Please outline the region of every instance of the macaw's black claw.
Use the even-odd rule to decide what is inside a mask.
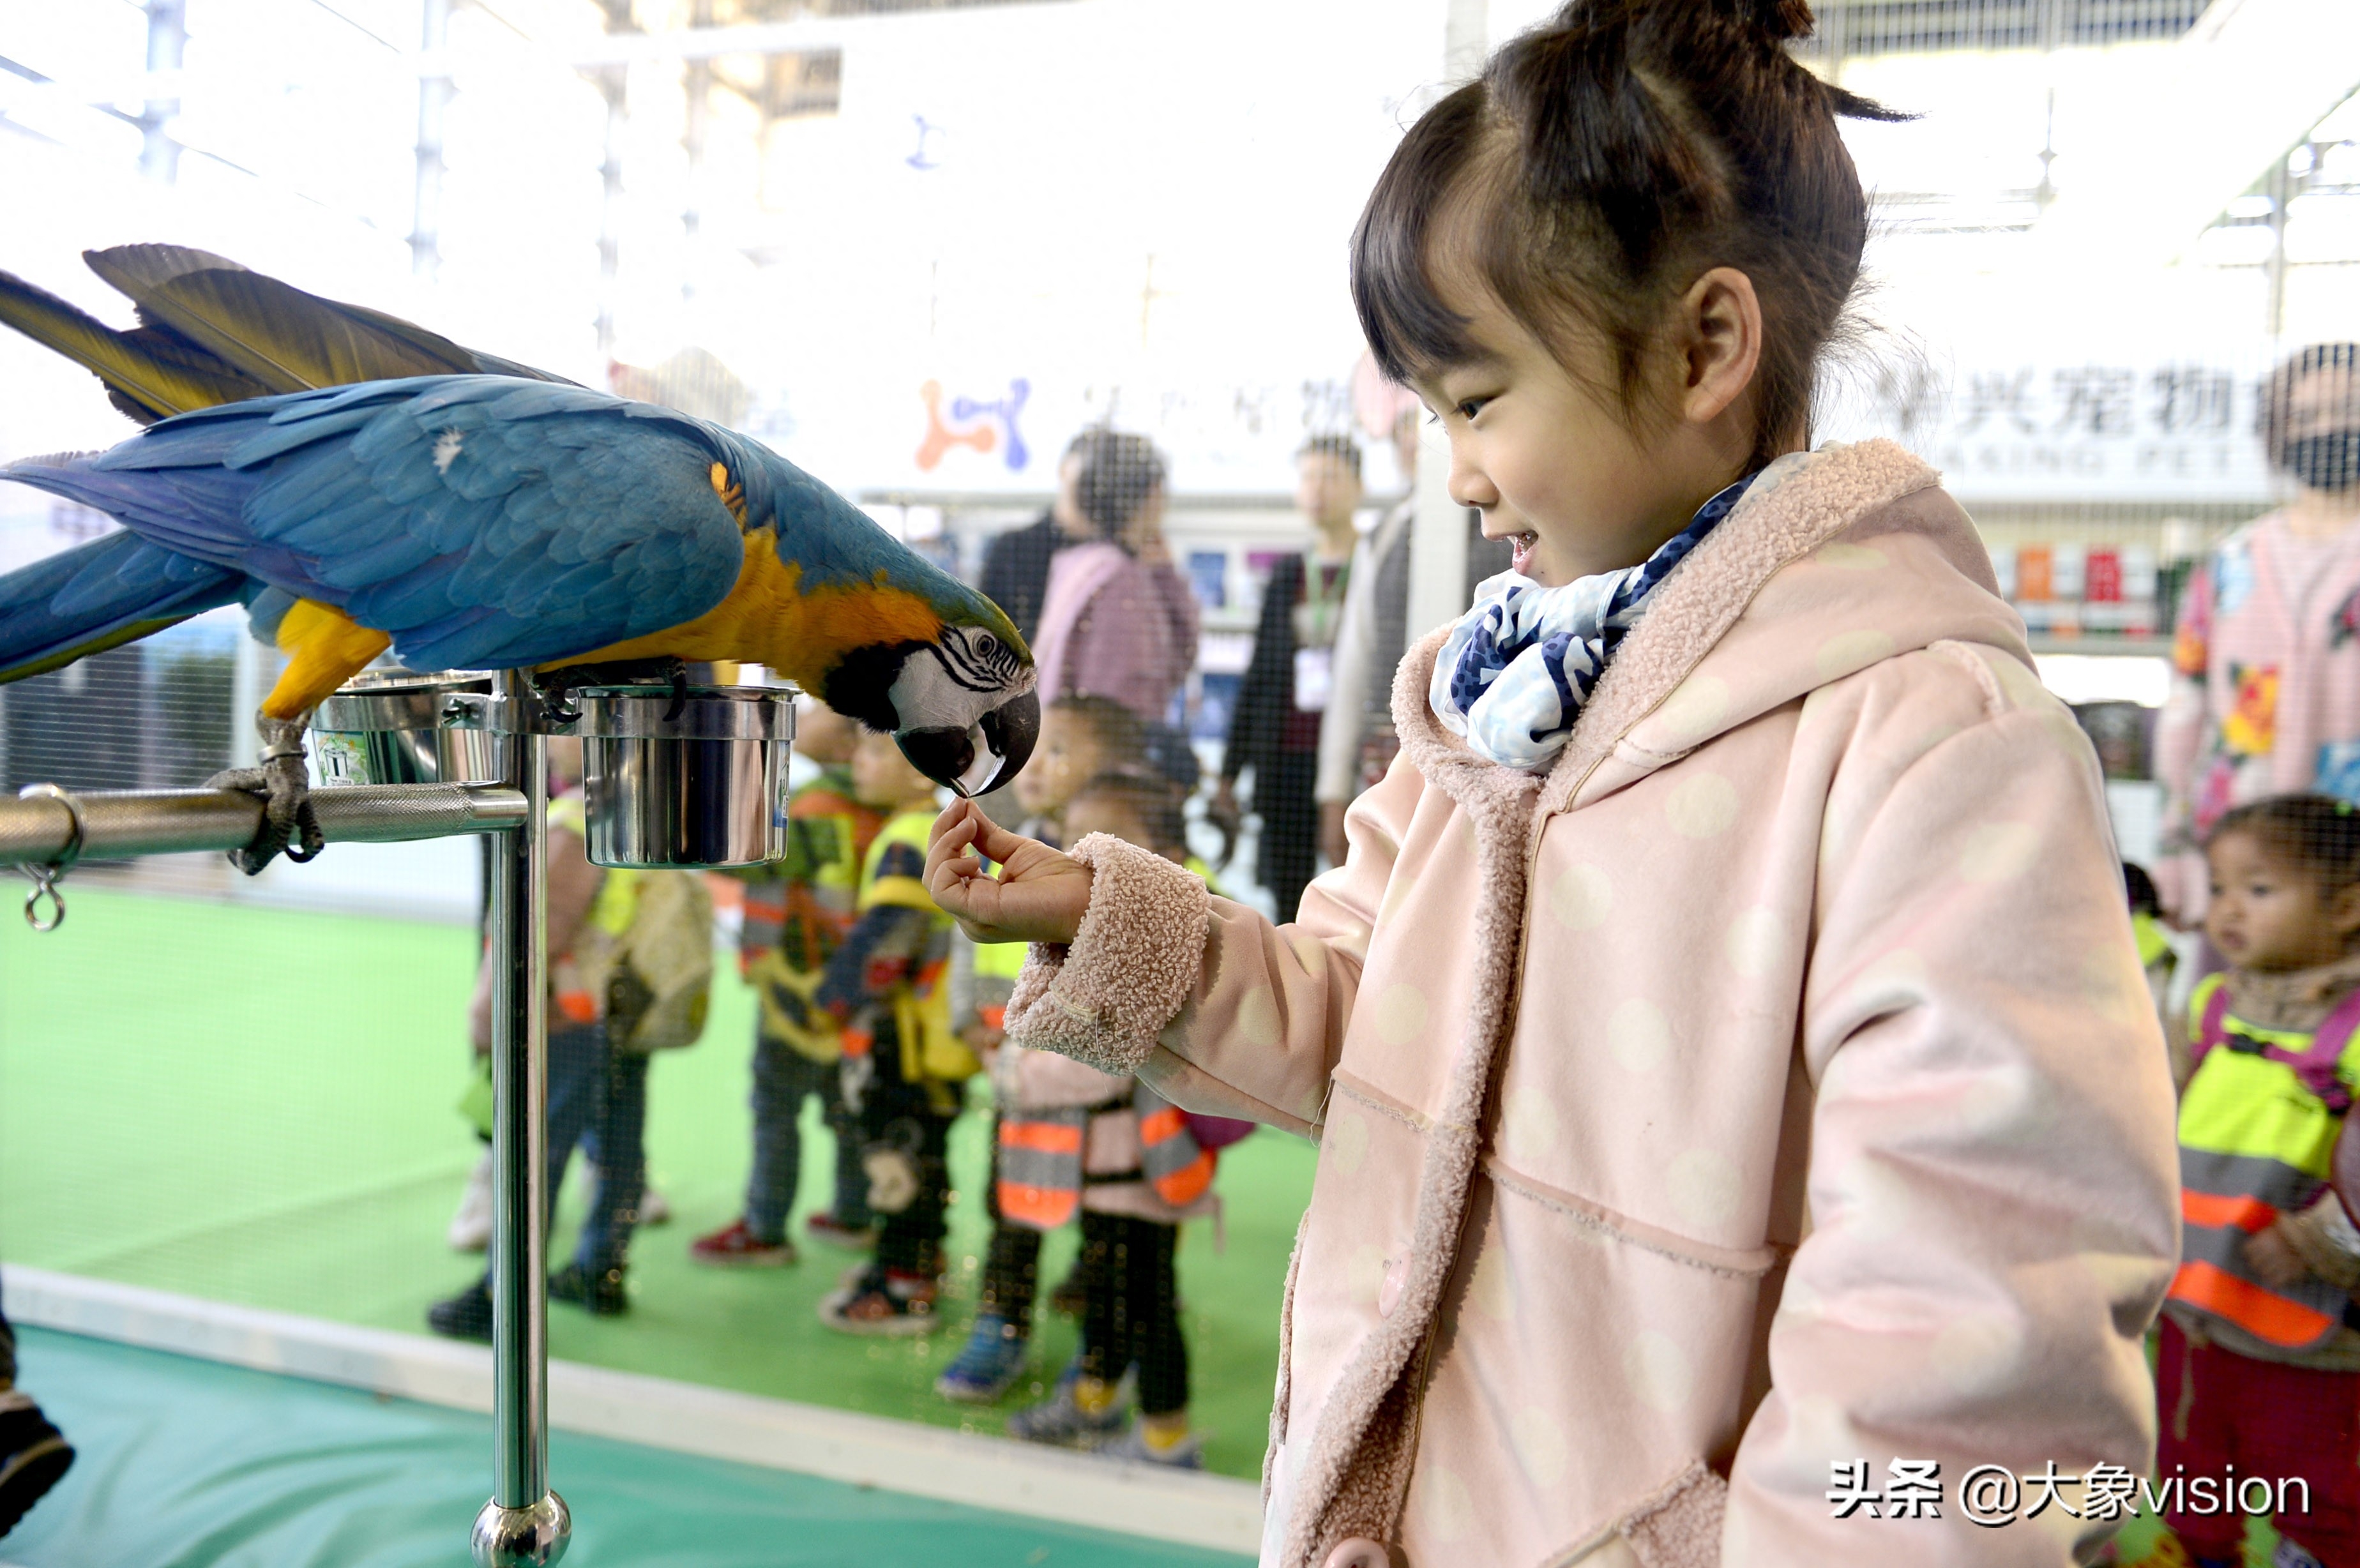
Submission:
[[[231,863],[247,876],[257,875],[282,852],[290,862],[311,861],[325,846],[311,800],[301,744],[306,721],[267,718],[257,719],[263,745],[258,768],[224,770],[207,780],[207,788],[235,789],[263,796],[264,816],[254,841],[228,854]]]
[[[666,720],[677,719],[684,710],[690,689],[690,665],[685,659],[671,657],[569,665],[534,674],[533,681],[543,701],[548,716],[558,724],[571,724],[580,717],[575,693],[593,687],[669,685],[673,698],[665,714]]]

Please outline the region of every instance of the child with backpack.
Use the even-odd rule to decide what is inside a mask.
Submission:
[[[2183,1227],[2182,1259],[2165,1308],[2158,1367],[2161,1475],[2254,1476],[2308,1485],[2309,1508],[2277,1522],[2325,1568],[2360,1565],[2360,1317],[2350,1293],[2360,1282],[2360,1240],[2327,1184],[2332,1151],[2360,1081],[2360,811],[2329,796],[2273,797],[2226,811],[2208,834],[2205,931],[2230,966],[2200,981],[2190,998],[2191,1073],[2179,1112]],[[2245,1524],[2243,1508],[2196,1513],[2181,1506],[2163,1516],[2202,1568],[2237,1563]]]
[[[1047,1400],[1011,1416],[1009,1432],[1025,1440],[1093,1448],[1116,1457],[1181,1468],[1202,1468],[1201,1438],[1190,1431],[1187,1351],[1180,1320],[1175,1258],[1181,1221],[1213,1212],[1216,1157],[1187,1116],[1141,1083],[1054,1053],[1003,1045],[993,1068],[1000,1102],[996,1187],[1001,1222],[1040,1233],[1081,1221],[1081,1269],[1087,1281],[1079,1353]],[[1076,833],[1105,833],[1181,864],[1186,855],[1177,797],[1163,780],[1103,774],[1082,788],[1065,805],[1065,821]],[[1137,1417],[1128,1421],[1120,1392],[1127,1371],[1135,1377]]]
[[[842,1332],[895,1336],[930,1332],[934,1322],[949,1188],[946,1157],[948,1131],[963,1103],[963,1083],[980,1068],[977,1057],[952,1029],[947,983],[952,924],[934,905],[923,884],[924,844],[935,804],[934,785],[910,764],[889,734],[864,732],[851,757],[854,799],[886,816],[863,862],[856,899],[857,920],[827,962],[812,1000],[842,1024],[844,1046],[839,1070],[844,1100],[860,1129],[869,1210],[880,1219],[874,1259],[819,1303],[821,1320]]]
[[[2117,1529],[2103,1508],[1988,1529],[1959,1504],[1969,1472],[2148,1474],[2156,1416],[2143,1340],[2175,1266],[2171,1084],[2130,925],[2095,754],[2039,675],[1973,525],[1927,465],[1888,441],[1812,448],[1814,372],[1859,276],[1870,211],[1838,119],[1886,114],[1795,58],[1813,22],[1803,0],[1573,0],[1422,114],[1382,172],[1352,241],[1353,298],[1374,359],[1419,395],[1451,445],[1450,490],[1513,555],[1465,616],[1411,648],[1393,691],[1400,756],[1347,812],[1348,861],[1309,885],[1295,923],[1279,927],[1154,855],[1099,833],[1054,852],[955,804],[937,822],[928,887],[977,939],[1034,943],[1007,1011],[1009,1040],[1131,1074],[1187,1109],[1246,1116],[1319,1140],[1318,1167],[1286,1291],[1266,1480],[1265,1568],[1544,1563],[1597,1568],[1885,1568],[1898,1561],[2066,1568]]]
[[[1014,783],[1014,793],[1027,815],[1022,833],[1051,844],[1065,842],[1068,807],[1086,790],[1125,778],[1135,781],[1153,798],[1155,819],[1172,822],[1164,840],[1185,855],[1180,804],[1196,783],[1196,762],[1183,735],[1140,720],[1128,707],[1106,696],[1062,696],[1045,709],[1034,757]],[[939,1376],[934,1386],[941,1397],[961,1403],[994,1403],[1016,1382],[1025,1365],[1037,1293],[1042,1237],[1045,1227],[1009,1220],[1000,1210],[1000,1119],[996,1109],[992,1146],[995,1174],[987,1191],[992,1226],[974,1322],[967,1343]],[[1024,958],[1022,943],[975,943],[960,933],[954,938],[954,1009],[964,1037],[988,1060],[1001,1039],[1004,1010]],[[1078,1317],[1087,1311],[1088,1259],[1087,1253],[1054,1294],[1055,1309]],[[1209,870],[1190,856],[1186,863],[1209,877]]]

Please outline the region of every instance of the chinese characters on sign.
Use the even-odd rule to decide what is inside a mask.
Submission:
[[[1962,365],[1948,378],[1921,365],[1907,372],[1882,367],[1861,390],[1860,402],[1835,419],[1844,436],[1890,435],[1943,470],[1947,485],[1964,500],[2264,501],[2271,495],[2271,480],[2255,432],[2264,368],[2198,358],[2142,365],[2101,359],[2076,362]]]

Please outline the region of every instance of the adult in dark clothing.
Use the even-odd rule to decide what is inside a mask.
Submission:
[[[1050,507],[1034,523],[999,535],[988,548],[978,587],[1010,616],[1029,645],[1035,638],[1045,597],[1053,557],[1066,545],[1098,537],[1079,509],[1076,488],[1089,431],[1071,441],[1058,467],[1056,495]]]
[[[1245,769],[1252,769],[1252,809],[1260,819],[1255,879],[1272,894],[1280,923],[1293,920],[1302,891],[1317,870],[1318,821],[1314,793],[1321,726],[1333,674],[1329,661],[1341,616],[1356,537],[1352,521],[1362,496],[1360,450],[1348,436],[1317,437],[1298,453],[1298,504],[1318,533],[1311,554],[1280,556],[1264,593],[1251,656],[1239,689],[1212,811],[1217,820],[1234,821],[1240,811],[1235,789]]]
[[[1317,781],[1321,850],[1331,864],[1341,864],[1346,852],[1344,816],[1350,800],[1389,765],[1398,744],[1393,733],[1390,706],[1394,673],[1406,650],[1415,498],[1414,484],[1411,492],[1389,510],[1356,548],[1349,584],[1335,644],[1330,702],[1323,717]],[[1480,513],[1466,509],[1467,537],[1462,606],[1472,602],[1478,584],[1512,567],[1512,552],[1507,540],[1482,538]],[[1398,466],[1404,475],[1415,475],[1420,407],[1413,401],[1397,420],[1393,434]]]

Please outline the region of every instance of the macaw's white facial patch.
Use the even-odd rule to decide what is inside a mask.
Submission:
[[[432,460],[439,474],[447,474],[451,466],[461,453],[463,438],[461,431],[454,428],[444,429],[438,436],[432,449]]]

